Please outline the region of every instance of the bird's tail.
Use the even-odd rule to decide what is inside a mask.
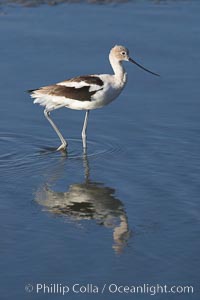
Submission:
[[[29,90],[27,91],[34,100],[34,104],[38,104],[44,107],[48,111],[50,111],[61,108],[61,107],[65,107],[67,104],[66,98],[64,97],[53,96],[51,95],[42,93],[39,89],[32,89],[34,90]]]

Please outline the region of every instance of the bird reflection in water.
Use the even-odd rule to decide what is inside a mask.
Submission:
[[[116,253],[121,253],[126,246],[131,233],[129,229],[127,216],[122,202],[115,197],[115,189],[105,186],[101,183],[93,182],[90,178],[90,171],[88,157],[84,154],[83,160],[85,179],[83,183],[75,183],[70,185],[68,190],[64,192],[60,192],[52,190],[52,183],[58,180],[58,173],[56,177],[52,172],[52,176],[36,193],[36,201],[51,213],[61,216],[65,216],[76,221],[85,220],[94,220],[99,224],[113,229],[113,248]]]

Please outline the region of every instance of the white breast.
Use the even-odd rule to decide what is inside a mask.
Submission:
[[[108,104],[114,100],[116,98],[117,98],[124,88],[127,81],[127,76],[125,72],[124,76],[123,81],[117,79],[115,75],[110,75],[106,74],[100,75],[98,76],[103,80],[104,84],[103,89],[99,91],[93,96],[92,97],[92,102],[95,102],[98,107],[96,108],[99,108]]]

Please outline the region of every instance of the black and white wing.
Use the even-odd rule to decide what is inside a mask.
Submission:
[[[103,89],[104,84],[100,77],[96,75],[89,75],[85,76],[82,76],[63,81],[56,84],[42,87],[38,89],[28,91],[31,95],[31,97],[35,99],[34,102],[46,107],[49,110],[51,110],[65,106],[69,106],[69,101],[66,100],[74,101],[72,100],[81,101],[92,101],[92,96],[97,92]]]

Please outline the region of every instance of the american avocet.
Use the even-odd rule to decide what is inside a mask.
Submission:
[[[50,117],[50,112],[56,109],[64,107],[77,110],[86,110],[84,122],[82,130],[83,149],[86,150],[86,135],[89,112],[90,110],[103,107],[113,101],[122,91],[127,81],[127,75],[121,61],[128,61],[135,64],[144,70],[154,75],[159,76],[158,74],[150,71],[139,64],[136,61],[129,57],[129,50],[123,46],[116,46],[111,49],[109,56],[109,60],[114,72],[114,75],[107,74],[93,75],[89,75],[77,77],[57,83],[53,85],[45,86],[38,89],[29,90],[31,97],[35,99],[33,103],[38,103],[45,107],[44,114],[57,134],[60,139],[62,144],[58,148],[57,150],[65,150],[68,144]]]

